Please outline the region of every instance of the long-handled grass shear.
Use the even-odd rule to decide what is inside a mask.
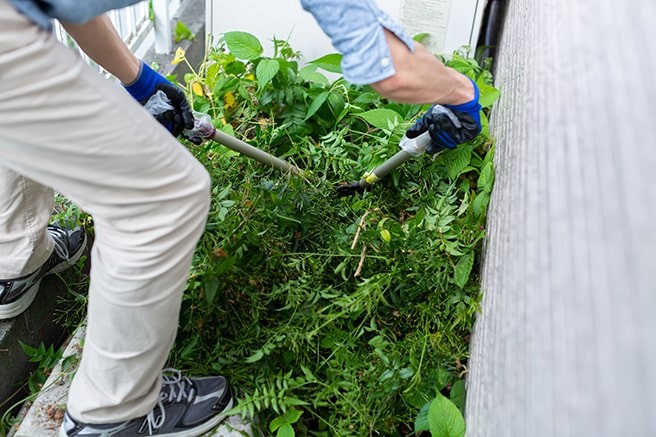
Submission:
[[[261,150],[225,133],[218,130],[212,125],[210,117],[206,114],[194,113],[195,119],[195,126],[190,130],[183,132],[187,137],[199,136],[203,139],[211,139],[239,153],[247,156],[265,165],[269,166],[286,173],[300,174],[302,171],[297,167],[281,159]]]
[[[389,174],[402,164],[411,158],[425,153],[427,147],[431,140],[430,133],[427,131],[414,138],[403,137],[399,144],[401,150],[373,170],[364,174],[360,180],[342,184],[337,189],[339,195],[342,196],[352,195],[359,192],[363,192],[367,188]]]
[[[241,154],[248,156],[261,163],[287,173],[299,174],[303,173],[299,168],[285,161],[218,130],[213,125],[209,115],[195,112],[195,124],[193,128],[182,132],[189,138],[198,137],[205,139],[211,139]],[[431,140],[429,132],[425,132],[414,138],[403,137],[399,144],[401,150],[373,170],[366,173],[360,180],[342,184],[337,189],[339,196],[351,195],[363,191],[386,176],[412,157],[417,157],[424,153]],[[155,114],[159,111],[167,110],[172,108],[168,102],[167,97],[162,94],[161,98],[155,99],[151,105],[146,105],[149,112]]]

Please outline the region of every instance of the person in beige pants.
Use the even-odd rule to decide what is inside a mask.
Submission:
[[[225,377],[190,378],[173,369],[162,371],[175,338],[182,295],[195,246],[203,230],[209,206],[209,178],[207,172],[174,137],[194,122],[184,93],[131,54],[102,12],[137,2],[133,0],[0,0],[0,320],[17,316],[33,302],[42,277],[70,266],[82,254],[87,240],[82,230],[47,225],[53,205],[53,190],[57,190],[93,216],[96,239],[92,250],[87,333],[81,362],[71,387],[60,437],[199,436],[219,424],[233,404],[233,391]],[[445,66],[412,39],[370,0],[300,0],[343,55],[344,79],[356,84],[369,84],[384,97],[401,102],[434,104],[406,134],[412,138],[429,131],[431,140],[426,153],[437,153],[473,138],[481,131],[478,87],[472,80]],[[124,88],[101,77],[48,32],[53,17],[69,23],[65,27],[85,52],[124,84]],[[157,90],[164,92],[174,109],[153,117],[143,107]]]
[[[174,341],[183,291],[195,246],[203,230],[209,206],[209,176],[200,163],[120,85],[102,77],[73,52],[57,42],[52,34],[36,26],[5,0],[0,0],[0,215],[0,290],[5,301],[0,304],[0,318],[13,317],[28,307],[32,299],[19,285],[35,295],[41,276],[71,264],[82,251],[85,241],[83,232],[47,226],[53,207],[53,188],[93,216],[95,231],[90,278],[87,331],[81,362],[71,385],[62,435],[135,435],[143,429],[154,435],[198,435],[218,424],[232,404],[232,393],[225,377],[187,378],[175,372],[159,375]],[[144,68],[123,43],[105,15],[84,24],[65,26],[84,50],[125,84],[133,81]]]

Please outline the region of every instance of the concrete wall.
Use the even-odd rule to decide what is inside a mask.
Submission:
[[[492,123],[497,140],[497,180],[490,210],[483,274],[484,300],[473,338],[467,410],[468,437],[514,437],[641,437],[656,436],[656,335],[656,143],[654,139],[656,82],[656,2],[652,0],[617,1],[611,0],[552,0],[548,1],[508,0],[508,13],[497,62],[497,81],[503,95],[495,110]]]

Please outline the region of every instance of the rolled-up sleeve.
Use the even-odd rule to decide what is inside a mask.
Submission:
[[[395,72],[390,51],[385,38],[384,29],[391,31],[413,52],[414,45],[412,40],[401,27],[387,14],[378,8],[373,0],[301,0],[302,7],[312,14],[322,29],[330,38],[334,47],[343,55],[342,62],[343,77],[348,81],[355,84],[370,84],[393,76]]]

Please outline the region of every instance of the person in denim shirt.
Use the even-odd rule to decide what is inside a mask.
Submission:
[[[138,2],[134,0],[0,0],[0,249],[0,319],[16,318],[35,300],[42,277],[68,268],[83,255],[87,242],[85,231],[48,224],[53,207],[54,189],[74,201],[94,218],[95,241],[92,249],[87,330],[81,362],[71,385],[60,436],[200,436],[220,423],[235,400],[228,380],[221,376],[190,378],[173,369],[162,370],[174,341],[185,282],[197,242],[203,230],[210,203],[210,182],[206,169],[174,138],[194,121],[184,92],[131,54],[103,12]],[[430,154],[468,140],[480,130],[478,92],[471,81],[442,64],[418,43],[414,43],[393,20],[377,8],[373,1],[303,0],[301,5],[312,14],[342,54],[344,78],[356,84],[370,84],[380,95],[402,102],[440,104],[450,112],[428,110],[408,132],[408,136],[431,132]],[[91,58],[120,80],[120,84],[104,79],[52,36],[52,19],[57,19]],[[158,91],[165,92],[173,108],[153,118],[142,106]]]
[[[475,83],[463,74],[445,66],[421,44],[413,41],[396,22],[378,8],[373,0],[301,0],[302,6],[312,14],[338,51],[343,54],[342,66],[344,79],[355,84],[368,84],[384,97],[403,103],[434,104],[441,106],[432,106],[405,134],[412,139],[428,130],[432,140],[426,151],[433,154],[445,149],[451,149],[464,142],[471,140],[481,132],[479,90]]]

